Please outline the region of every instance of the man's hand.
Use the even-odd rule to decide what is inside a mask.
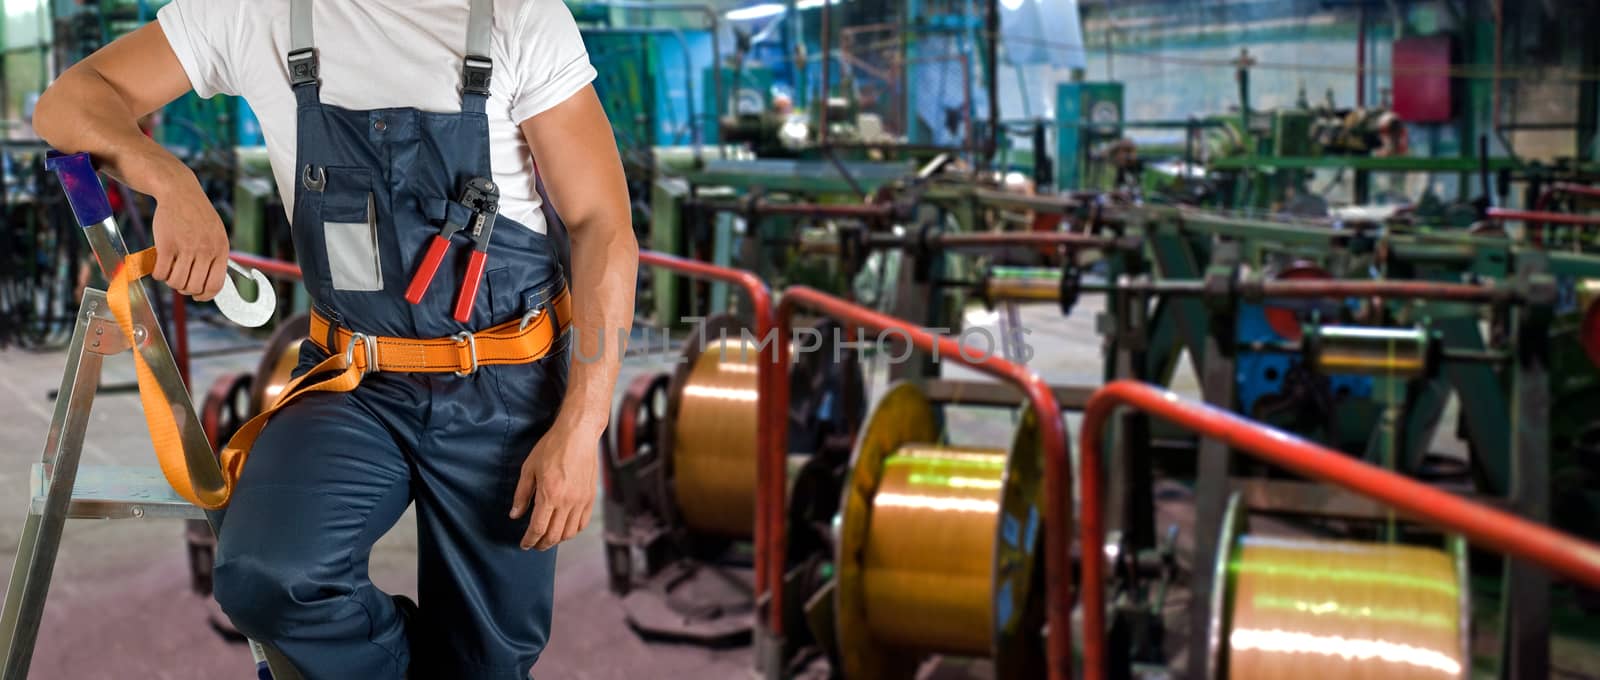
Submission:
[[[158,257],[152,276],[179,292],[200,301],[210,300],[221,291],[226,274],[229,249],[228,236],[220,217],[192,173],[185,168],[181,172],[185,177],[175,182],[178,188],[159,197],[153,223],[154,238]]]
[[[520,545],[524,549],[546,550],[579,534],[589,523],[596,494],[599,436],[558,417],[554,426],[538,442],[523,464],[510,515],[513,520],[524,515],[531,499],[533,508],[529,525]]]
[[[152,22],[121,38],[67,69],[39,98],[34,115],[35,132],[57,149],[67,153],[90,152],[99,168],[136,191],[156,197],[158,203],[152,226],[159,259],[152,275],[178,291],[202,301],[211,299],[222,289],[229,243],[222,222],[191,170],[141,130],[137,121],[191,90],[190,81],[158,22]]]

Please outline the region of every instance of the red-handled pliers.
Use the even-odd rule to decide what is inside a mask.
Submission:
[[[498,189],[491,180],[476,176],[468,181],[458,202],[472,210],[468,225],[462,225],[448,220],[431,242],[406,292],[406,300],[413,304],[419,303],[434,277],[454,235],[470,226],[469,236],[474,244],[458,295],[453,316],[458,322],[465,323],[469,320],[484,271],[486,256],[498,208]]]

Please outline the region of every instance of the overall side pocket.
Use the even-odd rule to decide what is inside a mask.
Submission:
[[[378,233],[378,219],[369,170],[355,167],[328,167],[327,172],[327,185],[323,195],[322,215],[326,255],[333,291],[371,292],[383,290],[382,272]]]

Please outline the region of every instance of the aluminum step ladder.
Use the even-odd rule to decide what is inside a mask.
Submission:
[[[0,680],[27,679],[66,519],[207,519],[215,530],[222,513],[205,511],[175,494],[157,467],[81,466],[82,449],[104,358],[131,349],[141,354],[170,400],[191,473],[197,484],[220,483],[221,472],[141,280],[128,287],[137,347],[131,347],[107,304],[104,290],[86,289],[68,348],[67,361],[41,461],[32,466],[30,503],[0,616]],[[105,192],[86,154],[52,157],[46,166],[58,173],[77,218],[108,281],[128,253],[106,199]],[[300,674],[274,649],[251,641],[259,680],[300,680]]]

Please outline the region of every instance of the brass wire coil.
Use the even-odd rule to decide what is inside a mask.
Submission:
[[[292,373],[299,360],[299,354],[304,338],[291,343],[280,352],[272,363],[270,371],[262,376],[266,381],[262,389],[262,409],[271,408],[282,394],[284,388],[292,377]]]
[[[712,340],[694,361],[680,395],[677,414],[673,429],[673,461],[679,511],[686,525],[695,531],[742,539],[752,534],[755,499],[757,411],[757,359],[761,356],[755,344],[738,338]]]
[[[1329,678],[1466,679],[1471,668],[1466,630],[1470,618],[1466,596],[1464,550],[1450,552],[1431,547],[1341,540],[1295,539],[1240,535],[1223,555],[1218,573],[1227,577],[1226,649],[1225,676],[1236,679]]]
[[[1429,341],[1426,332],[1417,328],[1391,328],[1348,326],[1324,326],[1313,329],[1311,354],[1319,371],[1329,374],[1345,374],[1349,373],[1387,375],[1406,378],[1416,378],[1426,374],[1428,367]]]
[[[835,620],[843,676],[850,680],[910,680],[924,656],[942,654],[992,658],[999,678],[1040,678],[1044,664],[1040,635],[1044,617],[1034,578],[1042,571],[1042,469],[1037,422],[1025,408],[1007,450],[943,445],[933,404],[916,384],[902,383],[892,386],[879,401],[859,434],[839,518]]]
[[[970,449],[923,444],[902,445],[885,460],[878,492],[874,497],[864,564],[867,623],[873,637],[884,643],[899,646],[931,647],[958,654],[985,656],[989,653],[993,612],[991,593],[995,527],[1007,454],[1005,449]]]
[[[257,365],[251,392],[250,416],[259,413],[275,404],[284,388],[292,377],[292,373],[298,364],[300,349],[309,331],[310,314],[302,313],[281,322],[270,337]]]

